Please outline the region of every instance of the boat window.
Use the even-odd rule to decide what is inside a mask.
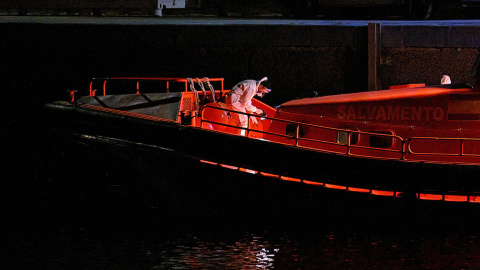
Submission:
[[[337,143],[344,145],[347,145],[348,143],[348,139],[350,133],[350,145],[357,144],[358,142],[359,134],[354,132],[346,131],[338,131],[337,134]]]
[[[370,135],[370,145],[371,147],[382,148],[388,148],[392,146],[393,144],[393,139],[395,138],[388,136],[380,136]],[[389,131],[375,131],[371,133],[373,133],[390,135],[394,135],[393,132]]]
[[[288,124],[286,127],[286,135],[295,137],[296,135],[297,129],[297,125],[299,128],[299,136],[300,138],[304,138],[305,136],[305,130],[303,126],[298,124]]]

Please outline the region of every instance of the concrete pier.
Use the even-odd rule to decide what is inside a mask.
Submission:
[[[471,81],[469,74],[480,47],[480,21],[338,21],[246,19],[123,17],[66,17],[2,16],[0,20],[0,50],[2,79],[11,89],[21,84],[35,85],[53,92],[83,85],[83,79],[102,76],[149,76],[224,77],[227,88],[240,80],[268,76],[277,94],[267,97],[273,105],[298,97],[344,93],[368,90],[370,60],[368,24],[375,23],[379,26],[375,46],[378,50],[376,72],[379,90],[396,84],[415,83],[438,84],[443,74],[449,74],[453,83]]]

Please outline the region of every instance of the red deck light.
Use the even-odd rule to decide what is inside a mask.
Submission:
[[[347,190],[347,187],[345,186],[337,185],[329,184],[325,184],[326,189],[327,188],[336,189],[343,190]]]
[[[263,172],[260,172],[261,175],[274,178],[278,178],[281,176],[274,174],[267,173]]]
[[[218,165],[218,163],[208,161],[204,160],[200,160],[200,162],[212,165]]]
[[[443,200],[443,195],[439,194],[430,194],[420,193],[419,195],[419,199],[426,200]]]
[[[224,164],[220,164],[221,167],[234,170],[238,170],[238,167]]]
[[[468,196],[458,195],[445,195],[445,201],[463,202],[467,202],[468,200]]]
[[[283,180],[295,182],[301,182],[301,179],[294,178],[290,177],[282,176],[280,178]]]
[[[480,203],[480,196],[469,196],[469,202],[476,203]]]
[[[395,192],[393,191],[388,191],[376,190],[372,190],[372,192],[370,192],[374,195],[383,196],[395,196]]]
[[[243,168],[239,168],[240,171],[252,174],[257,174],[257,171],[249,169]]]
[[[348,186],[348,190],[354,192],[369,193],[370,193],[370,189],[359,188],[349,187]]]
[[[321,183],[312,181],[305,180],[303,181],[306,185],[307,184],[311,185],[324,186],[324,183]]]

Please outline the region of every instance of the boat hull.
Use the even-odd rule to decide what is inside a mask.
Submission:
[[[430,163],[359,157],[329,153],[228,134],[189,126],[184,126],[172,121],[156,121],[125,115],[87,109],[65,103],[52,103],[45,106],[43,124],[63,131],[67,133],[81,135],[83,140],[94,140],[100,138],[108,138],[147,148],[151,151],[162,149],[201,166],[211,167],[212,171],[216,169],[232,169],[236,171],[253,173],[260,178],[266,178],[272,184],[290,182],[299,186],[318,187],[395,197],[418,198],[422,196],[427,199],[444,200],[457,198],[461,201],[475,201],[480,188],[480,182],[478,178],[480,167],[471,165]]]

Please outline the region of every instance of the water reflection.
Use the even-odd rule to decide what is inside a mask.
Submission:
[[[441,219],[427,220],[423,226],[418,223],[405,223],[400,226],[393,226],[389,223],[381,223],[373,219],[358,227],[358,221],[349,223],[335,215],[329,215],[316,222],[310,217],[304,217],[293,224],[282,226],[280,222],[260,223],[257,216],[246,220],[252,225],[248,226],[238,220],[210,223],[206,219],[193,222],[173,222],[171,216],[166,218],[139,212],[137,208],[130,211],[124,207],[107,208],[108,211],[99,212],[98,205],[89,205],[87,209],[95,209],[93,213],[85,211],[80,215],[80,211],[59,212],[59,208],[52,212],[45,212],[41,215],[34,215],[23,208],[16,207],[11,215],[2,214],[6,223],[11,223],[14,217],[19,221],[15,225],[2,230],[2,269],[91,269],[139,270],[148,269],[331,269],[480,269],[480,235],[476,227],[478,221],[466,219],[459,224],[452,225]]]
[[[139,237],[116,233],[107,237],[83,232],[63,232],[51,236],[40,235],[31,236],[19,235],[10,247],[11,251],[3,253],[4,265],[12,269],[197,269],[480,269],[480,242],[477,235],[466,235],[451,233],[443,235],[430,234],[416,235],[403,234],[391,235],[351,232],[308,232],[256,233],[222,232],[215,234],[201,232],[185,235],[180,232],[167,236],[152,235]]]
[[[153,269],[273,269],[275,260],[276,253],[278,253],[279,248],[273,246],[261,237],[255,236],[250,234],[233,242],[210,242],[194,236],[187,236],[186,238],[159,244],[159,251],[146,251],[159,264]]]

